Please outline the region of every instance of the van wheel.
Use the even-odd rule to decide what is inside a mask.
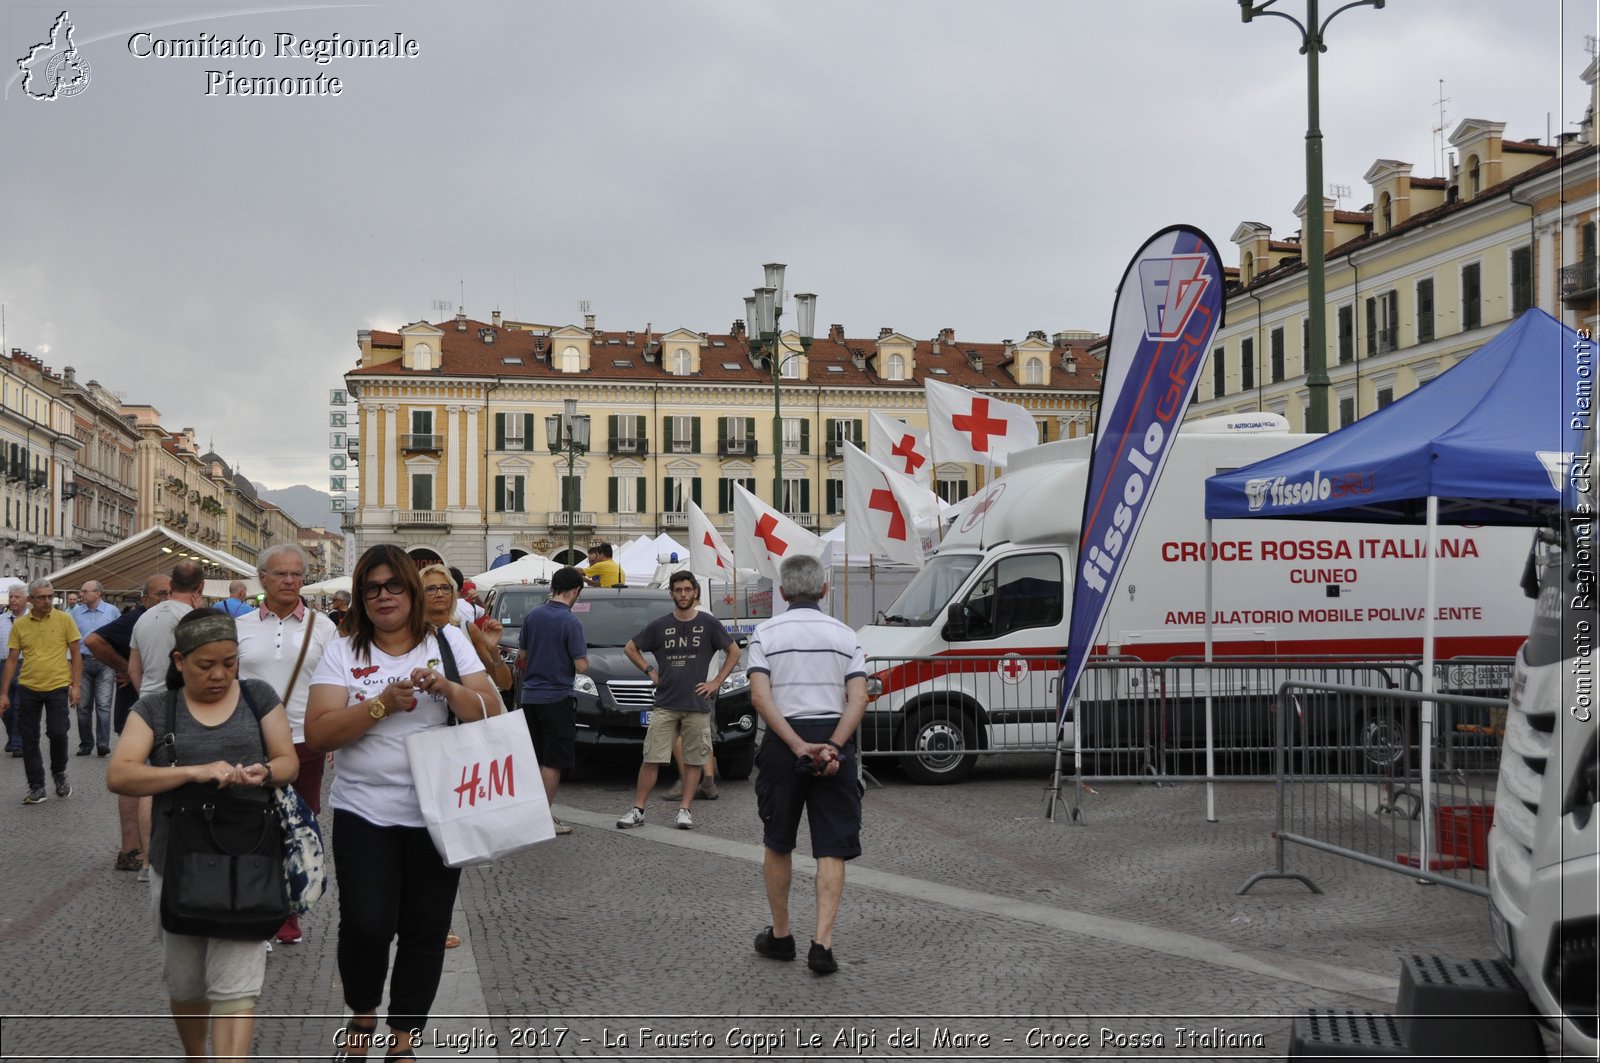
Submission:
[[[977,747],[970,721],[964,712],[942,706],[930,706],[917,711],[902,733],[906,741],[900,748],[913,752],[915,756],[898,758],[909,777],[916,782],[929,785],[940,785],[958,782],[970,775],[975,767],[976,755],[968,751]]]

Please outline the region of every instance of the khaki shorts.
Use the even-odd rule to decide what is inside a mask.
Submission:
[[[703,766],[707,763],[712,749],[711,712],[689,712],[656,708],[651,710],[642,758],[645,763],[663,764],[670,761],[673,741],[676,736],[682,735],[682,754],[685,765]]]

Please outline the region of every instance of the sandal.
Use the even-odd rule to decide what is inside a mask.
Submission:
[[[131,850],[119,853],[114,864],[115,870],[122,871],[139,871],[143,864],[143,851],[137,847]]]
[[[452,931],[447,933],[444,944],[445,949],[451,949],[461,946],[461,938]]]
[[[341,1035],[336,1039],[337,1047],[332,1057],[334,1061],[365,1058],[365,1054],[353,1055],[346,1050],[353,1039],[363,1036],[367,1038],[366,1046],[369,1050],[372,1045],[372,1035],[377,1031],[377,1021],[375,1016],[364,1023],[358,1021],[353,1018],[346,1024]]]

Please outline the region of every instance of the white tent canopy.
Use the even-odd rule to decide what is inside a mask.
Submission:
[[[149,576],[169,574],[174,564],[186,558],[197,560],[205,567],[208,580],[218,580],[225,596],[227,584],[234,579],[244,580],[251,595],[260,592],[255,565],[216,548],[204,546],[161,525],[156,525],[52,573],[51,581],[58,588],[74,588],[83,581],[92,579],[101,582],[109,596],[141,592]]]
[[[500,585],[542,582],[547,582],[553,573],[563,566],[542,555],[530,553],[515,561],[470,577],[470,581],[481,591]]]
[[[331,595],[339,590],[348,593],[352,591],[352,576],[338,576],[302,587],[301,591],[302,595]]]

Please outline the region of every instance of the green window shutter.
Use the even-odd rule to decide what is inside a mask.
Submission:
[[[615,450],[619,434],[619,415],[612,414],[608,416],[608,446],[610,450]]]
[[[805,513],[811,512],[810,486],[810,479],[801,480],[800,503],[800,512]]]
[[[810,454],[810,424],[808,419],[802,418],[800,421],[800,454]]]
[[[862,419],[853,419],[851,423],[851,435],[852,441],[858,448],[862,447],[863,431],[863,423]]]
[[[495,478],[495,508],[496,512],[504,512],[506,508],[505,503],[505,483],[506,477],[498,474]]]
[[[836,490],[839,482],[831,479],[826,482],[826,513],[833,516],[837,511],[837,495]]]
[[[743,484],[744,488],[753,495],[756,493],[756,481],[754,477],[744,479]]]
[[[745,437],[752,448],[751,454],[754,455],[754,445],[756,437],[756,418],[749,417],[745,419]]]
[[[505,419],[507,415],[503,413],[497,413],[495,417],[495,450],[505,450]]]
[[[523,424],[523,440],[522,449],[529,451],[534,450],[534,435],[535,421],[533,413],[522,414]]]
[[[724,477],[718,480],[718,512],[724,514],[729,511],[729,503],[732,490],[731,485],[732,481]]]
[[[1377,333],[1376,300],[1368,297],[1365,304],[1366,326],[1366,349],[1370,358],[1376,351],[1377,345]]]
[[[700,506],[702,502],[701,489],[701,478],[697,476],[691,479],[691,496],[696,506]]]
[[[693,417],[691,420],[692,433],[691,434],[691,452],[697,454],[701,453],[701,442],[700,417]]]
[[[518,476],[514,478],[515,482],[515,510],[518,512],[525,512],[526,508],[525,490],[526,486],[526,478],[522,476]]]
[[[608,479],[608,512],[613,513],[618,512],[618,491],[619,485],[617,476],[610,476]]]
[[[725,453],[728,437],[731,418],[727,417],[717,417],[718,435],[718,451],[719,455]]]
[[[837,429],[838,419],[832,418],[827,418],[824,422],[824,439],[831,442],[839,438],[837,434]]]
[[[673,477],[663,477],[663,483],[661,503],[661,508],[663,512],[673,512]]]

